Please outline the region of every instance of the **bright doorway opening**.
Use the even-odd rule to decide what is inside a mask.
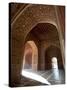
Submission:
[[[57,57],[56,59],[56,57],[52,57],[52,68],[54,69],[58,69]]]

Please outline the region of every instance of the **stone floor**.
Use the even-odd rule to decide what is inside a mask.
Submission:
[[[51,85],[58,84],[64,84],[65,82],[65,74],[64,70],[60,69],[61,70],[53,69],[52,70],[48,70],[44,72],[40,71],[39,74],[49,81],[51,84]]]
[[[65,84],[65,71],[62,69],[57,70],[59,69],[50,69],[52,70],[40,71],[36,71],[28,70],[26,71],[32,72],[39,75],[43,77],[49,82],[50,82],[51,85],[64,84]],[[46,83],[44,84],[35,80],[29,79],[29,81],[25,82],[24,81],[24,86],[30,86],[43,85],[48,85]]]

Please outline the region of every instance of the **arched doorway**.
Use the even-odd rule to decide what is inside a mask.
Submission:
[[[23,60],[23,69],[28,69],[34,71],[32,70],[37,70],[38,60],[38,50],[36,45],[34,41],[27,41],[25,45],[25,48]]]
[[[52,45],[48,47],[45,52],[45,69],[49,70],[48,69],[56,68],[63,69],[63,62],[61,54],[60,48],[59,48],[55,46]]]

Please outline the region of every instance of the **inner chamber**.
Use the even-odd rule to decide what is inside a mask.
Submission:
[[[24,54],[23,61],[22,76],[24,76],[40,82],[43,83],[42,80],[43,79],[45,81],[44,84],[60,84],[64,83],[65,79],[64,81],[65,77],[64,76],[64,69],[62,56],[61,52],[60,43],[59,36],[57,35],[59,35],[56,27],[53,25],[49,23],[40,23],[36,25],[28,34],[26,38],[25,45],[25,49]],[[40,78],[42,79],[39,79]]]

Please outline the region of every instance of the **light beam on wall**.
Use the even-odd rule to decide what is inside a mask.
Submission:
[[[22,70],[22,75],[28,78],[41,82],[41,83],[50,85],[50,83],[44,78],[43,77],[32,72],[30,72],[26,70]]]

